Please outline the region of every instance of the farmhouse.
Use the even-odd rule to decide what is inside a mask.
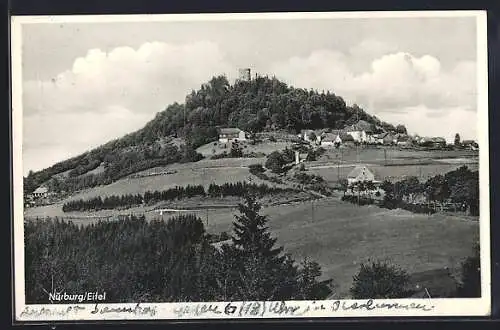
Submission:
[[[340,134],[332,133],[326,133],[321,136],[321,140],[320,144],[323,146],[339,146],[342,142],[342,138],[341,140]]]
[[[462,142],[462,146],[466,148],[466,149],[473,150],[478,150],[479,148],[479,146],[475,141],[471,140],[465,140],[463,141]]]
[[[319,135],[321,134],[316,134],[314,130],[313,130],[307,129],[309,130],[302,130],[300,134],[300,136],[304,141],[309,142],[319,142]]]
[[[408,136],[406,135],[399,135],[397,139],[397,145],[400,146],[407,146],[411,144],[411,142]]]
[[[235,141],[245,141],[246,139],[246,132],[238,128],[220,128],[218,134],[219,132],[219,142],[224,143]]]
[[[446,140],[444,138],[440,137],[434,137],[430,139],[431,146],[435,147],[436,148],[445,147],[446,145]]]
[[[38,198],[47,197],[48,195],[48,188],[44,187],[38,187],[32,194],[33,198]]]
[[[366,181],[370,181],[374,182],[375,178],[374,174],[365,166],[357,166],[349,173],[347,177],[348,183],[350,185],[354,184],[358,182]]]
[[[368,142],[368,136],[373,133],[373,129],[371,124],[363,120],[359,120],[357,123],[346,128],[346,132],[353,137],[354,141],[364,143],[364,142]]]

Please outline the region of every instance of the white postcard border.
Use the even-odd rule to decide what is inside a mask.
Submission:
[[[277,13],[233,14],[186,14],[164,15],[103,15],[81,16],[17,16],[11,18],[12,101],[13,189],[13,236],[15,321],[57,321],[102,320],[220,319],[249,318],[344,317],[381,317],[486,316],[490,314],[491,296],[489,172],[488,121],[488,88],[486,11],[396,11],[392,12]],[[65,304],[25,305],[23,199],[22,149],[22,62],[21,53],[22,45],[21,34],[22,24],[53,23],[133,22],[208,20],[283,19],[398,18],[404,17],[477,17],[477,31],[478,141],[481,147],[479,152],[480,180],[480,245],[482,297],[471,299],[417,299],[300,301],[274,302],[220,302],[186,303],[103,304]],[[257,315],[239,312],[252,309],[260,311]],[[235,313],[227,313],[228,306],[234,306]],[[431,309],[424,312],[422,305]],[[295,308],[295,312],[287,312]]]

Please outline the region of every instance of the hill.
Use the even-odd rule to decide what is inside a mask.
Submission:
[[[339,129],[356,124],[361,121],[370,125],[376,130],[396,130],[393,125],[381,121],[356,105],[348,106],[342,98],[333,93],[294,88],[275,78],[257,77],[249,81],[238,81],[231,85],[225,76],[217,76],[186,96],[184,104],[174,103],[159,113],[141,129],[75,157],[58,163],[39,172],[31,172],[24,180],[24,190],[27,195],[44,183],[54,192],[63,191],[70,192],[113,182],[128,175],[150,168],[180,162],[193,162],[204,158],[195,149],[200,146],[217,139],[217,127],[236,127],[253,133],[265,131],[280,130],[296,133],[302,129],[315,129],[328,128]]]

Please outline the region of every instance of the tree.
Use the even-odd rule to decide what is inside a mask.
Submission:
[[[317,137],[315,133],[314,132],[310,132],[308,135],[309,141],[314,142],[316,142]]]
[[[407,134],[407,130],[405,126],[400,124],[401,125],[397,125],[396,128],[396,132],[402,134]]]
[[[339,182],[341,189],[343,192],[344,197],[347,191],[349,186],[348,184],[348,180],[344,178],[339,181]]]
[[[239,299],[250,300],[267,300],[273,298],[280,299],[287,298],[278,293],[286,291],[287,287],[296,287],[296,283],[297,269],[287,261],[287,257],[282,255],[283,247],[275,247],[276,238],[272,238],[267,226],[268,217],[260,214],[261,205],[257,201],[254,195],[248,194],[245,198],[245,202],[238,205],[239,215],[235,215],[236,221],[233,222],[234,232],[232,239],[233,245],[237,253],[231,252],[232,255],[237,255],[239,260],[238,266],[239,284],[241,291],[239,295]]]
[[[283,171],[283,167],[286,163],[284,158],[282,154],[278,151],[275,151],[268,155],[268,156],[266,160],[265,167],[269,169],[274,173],[282,173]]]
[[[454,145],[457,147],[461,145],[460,135],[457,132],[454,139]]]
[[[354,299],[379,299],[400,298],[404,298],[408,297],[410,293],[407,288],[409,283],[409,276],[407,272],[394,265],[384,262],[377,261],[366,264],[362,263],[359,271],[353,278],[353,284],[350,290],[351,294]]]
[[[331,294],[332,290],[329,286],[331,280],[323,282],[318,282],[318,279],[321,275],[321,269],[318,263],[314,261],[311,261],[306,258],[302,261],[301,266],[298,277],[298,285],[299,291],[295,298],[298,299],[305,299],[309,300],[314,299],[323,299],[327,297]]]
[[[480,259],[479,246],[477,243],[474,247],[474,252],[473,256],[469,257],[462,263],[461,278],[461,283],[458,288],[458,297],[481,297],[481,287],[480,264]]]
[[[230,156],[236,158],[243,157],[243,151],[241,147],[237,141],[236,141],[232,143],[231,146]]]

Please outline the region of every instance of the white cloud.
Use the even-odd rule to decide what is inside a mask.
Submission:
[[[455,134],[459,133],[462,139],[472,139],[477,140],[477,125],[478,121],[476,112],[468,110],[462,107],[443,108],[435,109],[427,108],[424,104],[419,106],[403,108],[401,111],[393,112],[385,112],[380,115],[380,119],[393,123],[401,123],[405,125],[410,134],[418,134],[422,136],[439,136],[444,138],[450,143],[454,141]]]
[[[51,165],[55,162],[76,154],[142,127],[156,113],[175,101],[183,103],[185,95],[218,73],[228,73],[228,76],[237,71],[226,62],[223,53],[216,44],[208,42],[200,42],[178,45],[155,42],[148,42],[136,49],[128,47],[119,47],[107,53],[99,49],[90,49],[85,56],[75,59],[72,68],[47,81],[26,81],[23,86],[24,128],[24,171],[31,169],[40,169]]]
[[[298,87],[314,88],[320,90],[329,90],[343,97],[349,103],[357,103],[369,112],[394,123],[404,123],[414,131],[422,135],[453,136],[457,132],[463,132],[469,138],[476,138],[476,124],[476,68],[474,62],[467,61],[461,62],[451,70],[444,70],[438,58],[428,55],[419,57],[403,52],[386,54],[372,61],[370,70],[357,74],[351,67],[349,57],[335,51],[317,51],[304,58],[294,58],[288,61],[274,64],[272,69],[278,77]]]

